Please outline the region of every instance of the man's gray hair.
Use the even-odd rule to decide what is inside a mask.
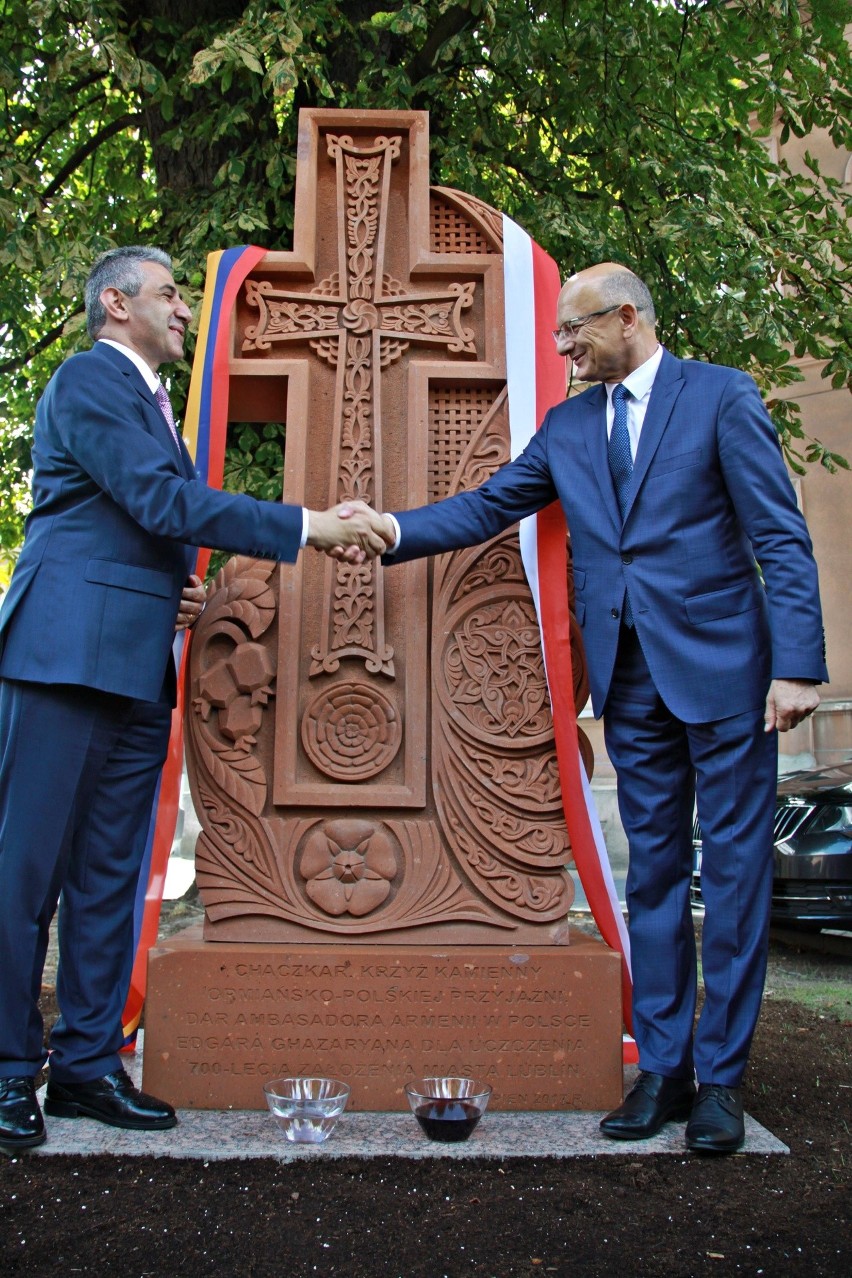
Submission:
[[[648,322],[653,325],[657,322],[654,303],[649,290],[642,280],[628,269],[614,270],[600,282],[600,295],[603,306],[616,306],[628,301],[645,314]]]
[[[143,246],[130,246],[110,249],[97,258],[87,279],[85,290],[85,304],[88,334],[95,341],[107,320],[107,313],[99,298],[104,289],[112,287],[131,297],[135,297],[141,289],[144,279],[141,263],[154,262],[172,272],[171,258],[160,249]]]

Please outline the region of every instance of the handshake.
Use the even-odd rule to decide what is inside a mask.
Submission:
[[[347,563],[360,564],[366,559],[383,554],[396,544],[397,532],[394,521],[388,516],[377,513],[359,499],[341,503],[325,511],[308,511],[308,529],[307,544],[324,551],[331,557]]]

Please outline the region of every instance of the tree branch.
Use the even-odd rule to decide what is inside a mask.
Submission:
[[[83,305],[79,305],[71,311],[58,323],[41,337],[35,344],[22,354],[0,364],[0,374],[15,372],[24,367],[33,358],[44,350],[62,335],[65,326],[69,320],[82,313],[84,309]]]
[[[37,159],[46,145],[55,134],[67,129],[76,118],[99,102],[106,101],[106,94],[102,92],[82,101],[77,101],[70,113],[55,124],[37,140],[35,145],[29,156],[30,161]]]
[[[439,16],[424,44],[409,61],[407,70],[412,85],[416,85],[432,73],[438,52],[449,39],[475,24],[476,18],[465,6],[455,5]]]
[[[96,150],[112,136],[133,125],[142,125],[144,119],[140,113],[125,113],[114,120],[87,140],[62,167],[40,197],[42,204],[48,203],[57,193],[71,174]]]

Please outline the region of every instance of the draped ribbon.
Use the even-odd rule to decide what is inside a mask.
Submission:
[[[196,466],[197,476],[211,487],[222,488],[228,411],[228,369],[230,320],[239,287],[267,250],[251,246],[215,252],[208,256],[207,275],[182,437]],[[134,958],[130,987],[122,1019],[125,1050],[134,1047],[146,991],[148,950],[156,943],[167,868],[177,822],[183,764],[184,677],[190,642],[190,631],[176,633],[173,650],[177,673],[177,703],[174,709],[167,757],[156,791],[138,883],[134,912]],[[194,571],[203,579],[209,562],[210,548],[200,548]]]
[[[580,754],[574,697],[567,576],[567,530],[562,507],[556,502],[520,524],[521,555],[537,611],[551,702],[555,741],[564,812],[576,870],[603,940],[622,955],[623,1018],[629,1031],[632,1027],[632,988],[629,941],[594,800]],[[512,458],[523,450],[549,409],[565,398],[565,362],[557,353],[552,335],[560,286],[557,264],[515,223],[504,215],[504,281],[508,395]],[[637,1060],[634,1041],[625,1036],[624,1060]]]

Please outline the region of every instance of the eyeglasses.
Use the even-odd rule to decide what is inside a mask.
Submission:
[[[557,344],[562,338],[575,337],[581,329],[594,319],[608,314],[619,309],[623,302],[609,307],[565,322],[558,328],[551,331]],[[642,307],[637,307],[636,310],[642,310]]]

